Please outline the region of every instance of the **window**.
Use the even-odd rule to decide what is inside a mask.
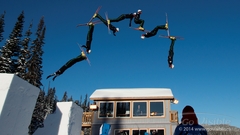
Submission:
[[[117,102],[116,118],[117,117],[130,117],[130,102]]]
[[[129,135],[129,130],[124,130],[119,129],[115,130],[115,131],[114,135]]]
[[[146,110],[147,104],[146,102],[133,102],[133,116],[136,117],[143,116],[147,116],[147,110],[146,112],[147,108]]]
[[[155,128],[154,130],[150,130],[150,135],[164,135],[164,129],[158,129],[156,130]]]
[[[132,135],[145,135],[145,132],[147,132],[147,130],[143,130],[139,129],[141,130],[132,130]]]
[[[99,104],[101,105],[100,106],[99,117],[113,117],[113,103],[111,102],[103,102]]]
[[[164,115],[163,102],[159,101],[155,101],[157,102],[150,102],[150,116],[163,116]]]

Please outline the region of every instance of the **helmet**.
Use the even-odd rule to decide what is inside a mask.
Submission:
[[[87,53],[90,54],[91,52],[91,50],[88,50]]]
[[[143,35],[140,37],[143,39],[145,39],[145,36]]]
[[[119,32],[119,28],[116,28],[116,31]]]
[[[141,12],[143,10],[139,9],[138,12]]]

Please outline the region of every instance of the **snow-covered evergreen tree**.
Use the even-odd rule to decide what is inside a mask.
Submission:
[[[43,52],[42,48],[44,44],[44,42],[46,27],[44,25],[44,18],[43,16],[40,20],[36,34],[36,36],[37,36],[35,40],[34,39],[30,48],[31,56],[31,57],[28,62],[27,67],[28,67],[28,71],[26,75],[26,80],[30,83],[39,88],[43,85],[42,84],[41,81],[43,72],[42,69],[42,58]]]
[[[67,102],[68,96],[67,97],[67,92],[65,91],[63,96],[61,102]]]
[[[57,100],[55,94],[56,90],[55,92],[55,88],[49,88],[48,91],[47,95],[45,97],[45,113],[46,111],[45,119],[47,115],[52,113],[56,110],[56,106]]]
[[[22,45],[20,51],[18,62],[18,66],[16,70],[16,74],[23,79],[26,80],[27,67],[27,63],[30,57],[29,44],[29,43],[31,40],[30,35],[31,37],[32,31],[31,33],[32,24],[33,23],[31,23],[28,29],[25,34],[25,38],[23,40],[21,44]]]
[[[37,37],[36,38],[32,43],[30,47],[30,53],[31,51],[30,57],[31,57],[27,63],[27,68],[28,70],[26,74],[25,78],[28,82],[37,87],[40,88],[42,85],[41,81],[43,72],[42,69],[42,58],[43,52],[42,48],[44,44],[45,33],[46,31],[46,27],[44,24],[44,17],[42,17],[39,22],[36,34]],[[38,127],[44,127],[43,122],[46,115],[45,105],[45,98],[44,96],[45,94],[43,90],[41,90],[33,113],[31,123],[29,127],[29,135],[31,135],[36,131]]]
[[[24,20],[24,13],[22,10],[22,12],[19,16],[17,22],[16,22],[13,30],[10,35],[8,41],[7,39],[6,43],[1,49],[0,64],[1,62],[0,71],[2,73],[15,73],[18,63],[18,58],[20,50],[20,46],[21,42],[22,32]]]
[[[4,18],[6,13],[4,10],[4,12],[0,17],[0,42],[4,39],[3,35],[2,35],[4,31],[4,24],[5,26]]]
[[[33,112],[33,113],[30,125],[29,126],[29,135],[32,135],[40,126],[40,128],[45,126],[43,125],[45,124],[43,124],[45,116],[45,112],[44,110],[45,104],[44,106],[45,102],[45,92],[42,90],[41,89],[36,103],[35,108]]]

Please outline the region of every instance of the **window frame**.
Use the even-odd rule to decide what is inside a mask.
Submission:
[[[131,131],[130,129],[118,129],[114,129],[114,135],[117,135],[116,130],[125,130],[126,132],[126,130],[130,133],[127,134],[130,135]]]
[[[115,118],[131,118],[132,117],[131,114],[132,109],[131,111],[132,102],[130,101],[115,101],[115,105],[116,103],[115,108],[115,116],[114,114]],[[117,116],[117,104],[120,102],[125,102],[129,103],[129,116],[121,117]]]
[[[167,116],[166,115],[166,114],[165,110],[166,112],[165,105],[165,101],[163,100],[150,100],[148,103],[148,108],[149,106],[148,111],[149,116],[148,114],[149,118],[163,117]],[[151,102],[162,102],[163,104],[163,115],[159,116],[151,115]]]
[[[114,118],[115,112],[114,113],[115,102],[113,101],[99,101],[98,103],[99,107],[98,112],[98,118],[101,118],[99,119],[104,118]],[[107,117],[107,114],[106,117],[100,117],[101,107],[101,103],[113,103],[112,112],[112,116],[111,117]]]
[[[131,112],[132,118],[147,118],[149,114],[148,111],[149,113],[148,109],[149,111],[148,102],[149,101],[132,101],[132,111]],[[136,103],[137,102],[145,102],[146,104],[146,116],[134,116],[134,103]]]
[[[155,129],[159,130],[163,130],[164,135],[166,135],[166,129],[164,128],[149,128],[149,134],[151,135],[151,130],[157,130]]]
[[[148,129],[146,128],[142,128],[138,129],[136,128],[132,128],[131,131],[131,135],[133,135],[133,130],[146,130],[147,133],[148,131]]]

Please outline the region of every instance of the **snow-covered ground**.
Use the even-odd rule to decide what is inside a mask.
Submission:
[[[59,102],[58,101],[56,110],[53,114],[49,114],[45,120],[44,122],[44,126],[43,128],[39,128],[35,131],[34,135],[80,135],[82,126],[82,117],[83,111],[81,107],[72,102]]]
[[[28,127],[30,124],[32,115],[38,96],[40,90],[36,87],[30,84],[26,81],[13,74],[1,73],[0,74],[0,134],[3,135],[27,135],[29,130],[28,131]]]

